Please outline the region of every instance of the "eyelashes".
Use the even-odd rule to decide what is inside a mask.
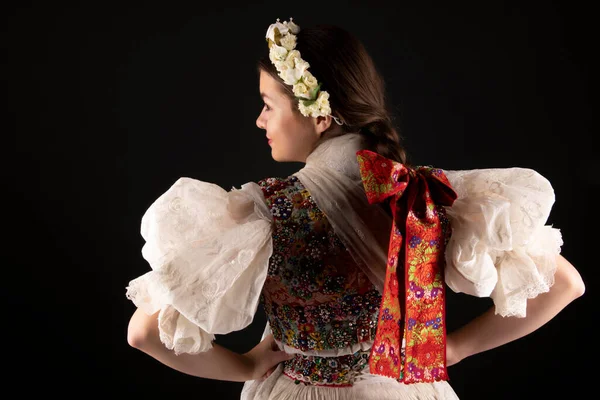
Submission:
[[[268,111],[272,109],[265,103],[264,105],[264,109],[266,109]]]

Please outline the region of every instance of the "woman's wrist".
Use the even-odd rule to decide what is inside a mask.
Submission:
[[[257,361],[252,354],[252,350],[245,353],[240,354],[240,363],[243,367],[245,379],[247,381],[256,379],[254,372],[256,369],[255,365]]]
[[[461,361],[471,355],[469,349],[467,340],[458,332],[452,332],[447,335],[446,340],[447,354],[446,352],[447,360],[447,365],[452,365],[457,363]]]

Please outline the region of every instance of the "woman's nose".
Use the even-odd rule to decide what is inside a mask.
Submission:
[[[260,129],[265,129],[264,127],[264,123],[262,117],[262,112],[257,119],[256,122],[257,127]]]

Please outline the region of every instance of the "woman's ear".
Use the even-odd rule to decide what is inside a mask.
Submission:
[[[318,135],[319,136],[331,126],[332,121],[332,117],[329,115],[327,116],[320,116],[313,118],[313,122],[314,124],[315,130]]]

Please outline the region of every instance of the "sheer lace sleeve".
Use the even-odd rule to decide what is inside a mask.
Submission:
[[[482,169],[459,171],[444,171],[459,196],[454,204],[446,209],[452,228],[452,235],[446,249],[446,283],[454,292],[462,292],[480,297],[492,297],[497,315],[522,317],[526,315],[526,300],[549,290],[553,283],[557,264],[556,258],[563,243],[560,230],[545,224],[555,200],[555,194],[549,181],[533,169],[515,168],[501,169]]]
[[[223,334],[242,329],[250,324],[257,310],[259,298],[266,277],[269,259],[272,253],[272,218],[259,185],[253,182],[242,185],[241,189],[226,191],[217,185],[189,178],[181,178],[152,204],[142,217],[141,234],[146,242],[142,249],[142,256],[149,264],[152,270],[130,282],[125,295],[149,315],[159,311],[159,327],[161,342],[177,353],[196,353],[209,350],[216,334]]]

